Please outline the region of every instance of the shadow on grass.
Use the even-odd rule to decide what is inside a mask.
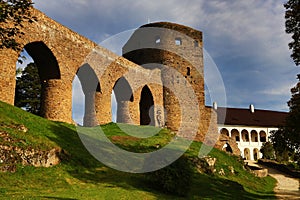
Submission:
[[[62,164],[66,167],[69,174],[73,177],[85,183],[98,184],[100,183],[106,185],[103,187],[111,188],[115,188],[119,187],[129,191],[138,190],[147,191],[158,198],[164,197],[164,199],[175,199],[171,196],[169,197],[159,193],[158,191],[154,191],[148,188],[148,184],[143,174],[135,174],[118,171],[107,167],[93,157],[87,150],[80,139],[75,127],[70,125],[69,127],[64,124],[57,123],[51,127],[52,132],[55,133],[56,137],[47,137],[58,145],[64,150],[66,151],[68,155],[65,160],[62,161]],[[101,143],[101,147],[105,149],[108,144],[105,142],[97,141],[97,144]],[[110,159],[123,159],[117,155],[116,155]],[[92,142],[95,138],[90,138]]]
[[[164,194],[151,188],[144,174],[135,174],[122,172],[106,167],[92,156],[86,149],[82,143],[74,126],[57,123],[58,124],[52,126],[51,128],[56,137],[49,137],[49,139],[53,141],[66,151],[67,151],[70,157],[62,162],[67,168],[68,173],[73,177],[83,182],[87,183],[98,184],[100,183],[106,185],[103,187],[109,187],[114,188],[119,187],[129,191],[140,190],[149,192],[156,197],[160,199],[185,199],[183,198]],[[276,199],[273,193],[259,194],[255,194],[245,191],[242,185],[232,181],[216,177],[198,174],[195,175],[191,190],[188,196],[189,199],[201,199],[205,198],[214,199],[272,199]],[[109,145],[105,142],[97,141],[97,145],[101,145],[102,149]],[[123,159],[116,155],[110,159]],[[89,139],[94,140],[94,137]]]
[[[195,177],[194,182],[194,186],[192,189],[191,193],[192,197],[210,198],[217,199],[276,199],[273,192],[269,193],[254,194],[246,191],[241,184],[229,180],[205,175],[197,174]]]

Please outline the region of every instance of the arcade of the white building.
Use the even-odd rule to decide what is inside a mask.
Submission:
[[[224,134],[235,139],[241,152],[241,156],[247,160],[256,160],[262,158],[262,154],[260,153],[260,149],[265,141],[266,142],[267,142],[271,131],[277,130],[279,128],[271,128],[244,126],[228,126],[224,125],[217,128],[219,128],[219,132],[220,134]]]
[[[262,158],[262,154],[260,152],[263,143],[269,141],[269,137],[271,132],[277,130],[279,126],[283,125],[287,114],[286,112],[282,112],[263,110],[254,110],[254,106],[250,104],[250,109],[230,108],[217,108],[218,118],[218,129],[220,134],[224,134],[234,139],[236,142],[241,152],[242,157],[247,160],[256,160]]]

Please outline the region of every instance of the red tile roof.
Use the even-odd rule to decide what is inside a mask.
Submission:
[[[278,127],[284,125],[285,121],[286,118],[288,114],[287,112],[283,112],[266,110],[261,110],[255,109],[254,113],[251,113],[250,109],[232,108],[230,108],[218,107],[216,111],[217,111],[218,117],[218,124],[233,125],[257,126],[262,127]]]

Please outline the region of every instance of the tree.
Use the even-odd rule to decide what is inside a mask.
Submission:
[[[22,72],[22,75],[19,77],[17,77],[15,95],[15,106],[23,108],[27,111],[37,115],[40,115],[41,95],[41,85],[37,67],[36,67],[34,63],[29,63]]]
[[[18,69],[17,67],[16,74],[17,77],[22,75],[22,72],[23,70],[20,66]]]
[[[300,0],[289,0],[288,2],[284,4],[285,9],[286,7],[285,17],[286,21],[285,23],[286,29],[286,33],[291,34],[292,34],[292,39],[293,41],[289,43],[289,48],[292,49],[292,53],[291,56],[293,59],[296,65],[299,65],[300,63]]]
[[[20,45],[16,40],[16,36],[20,37],[24,34],[21,30],[22,27],[24,22],[34,22],[32,21],[37,19],[36,18],[31,16],[30,9],[31,8],[33,4],[31,0],[1,0],[0,3],[0,49],[5,48],[10,48],[14,50],[21,50]]]
[[[291,94],[292,94],[291,98],[288,102],[289,110],[289,114],[286,120],[284,127],[280,128],[278,131],[272,132],[270,137],[275,150],[277,159],[286,160],[288,159],[288,155],[299,154],[300,152],[300,96],[300,74],[298,74],[298,82],[295,87],[294,86],[291,90]]]
[[[274,159],[274,156],[275,152],[273,146],[271,142],[267,142],[263,143],[263,144],[260,150],[260,151],[263,155],[263,158],[266,159]]]
[[[288,103],[289,109],[289,114],[286,121],[286,128],[285,126],[286,131],[285,132],[286,136],[289,140],[290,144],[292,148],[299,151],[300,149],[300,101],[300,74],[297,75],[298,79],[298,82],[295,87],[292,88],[291,91],[292,96]]]
[[[292,97],[288,103],[290,109],[289,114],[287,118],[285,127],[284,127],[276,133],[274,133],[273,138],[279,143],[280,138],[285,142],[285,149],[290,149],[290,153],[294,155],[294,159],[298,160],[300,153],[300,122],[299,124],[300,118],[300,74],[298,74],[298,81],[297,85],[293,88],[291,90]],[[286,21],[285,25],[286,27],[286,31],[288,34],[292,34],[292,42],[289,43],[289,47],[292,51],[291,57],[292,57],[296,65],[300,65],[300,0],[287,0],[289,1],[283,5],[286,9],[285,17]],[[285,150],[280,153],[283,157],[287,155],[289,151]],[[282,143],[281,146],[284,146]]]
[[[293,152],[293,149],[291,147],[289,138],[287,136],[286,132],[286,128],[284,127],[285,128],[280,128],[276,131],[271,132],[270,138],[274,149],[275,150],[276,160],[281,162],[283,161],[287,161],[289,160],[289,156],[288,155]]]

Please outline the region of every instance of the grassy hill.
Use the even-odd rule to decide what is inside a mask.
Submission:
[[[0,102],[0,133],[6,133],[10,139],[4,139],[0,136],[0,145],[5,146],[15,146],[24,149],[32,149],[49,150],[55,148],[59,148],[63,149],[65,153],[62,162],[58,165],[48,168],[37,168],[29,166],[16,165],[16,172],[0,172],[0,199],[187,199],[230,199],[234,198],[243,199],[275,199],[273,191],[275,180],[270,177],[262,178],[258,178],[243,169],[243,166],[237,158],[215,149],[210,152],[210,156],[217,158],[216,167],[217,172],[223,169],[226,175],[222,176],[217,173],[211,175],[201,174],[194,170],[191,189],[187,197],[180,197],[164,193],[158,190],[152,189],[145,174],[136,174],[121,172],[107,167],[98,161],[90,155],[83,145],[77,133],[75,126],[69,124],[49,121],[4,103]],[[139,127],[128,125],[123,125],[128,130],[142,133],[146,133],[150,131],[156,131],[160,133],[148,139],[136,138],[126,135],[116,124],[112,123],[101,127],[105,132],[108,138],[117,145],[125,149],[135,152],[147,152],[155,150],[157,144],[164,145],[174,136],[167,130],[159,130],[153,127]],[[185,154],[189,157],[197,157],[201,144],[198,142],[193,142],[190,148]],[[233,166],[235,170],[235,175],[230,175],[228,166]],[[26,133],[18,129],[19,125],[24,125],[28,130]],[[0,163],[0,167],[5,164],[7,163]]]

